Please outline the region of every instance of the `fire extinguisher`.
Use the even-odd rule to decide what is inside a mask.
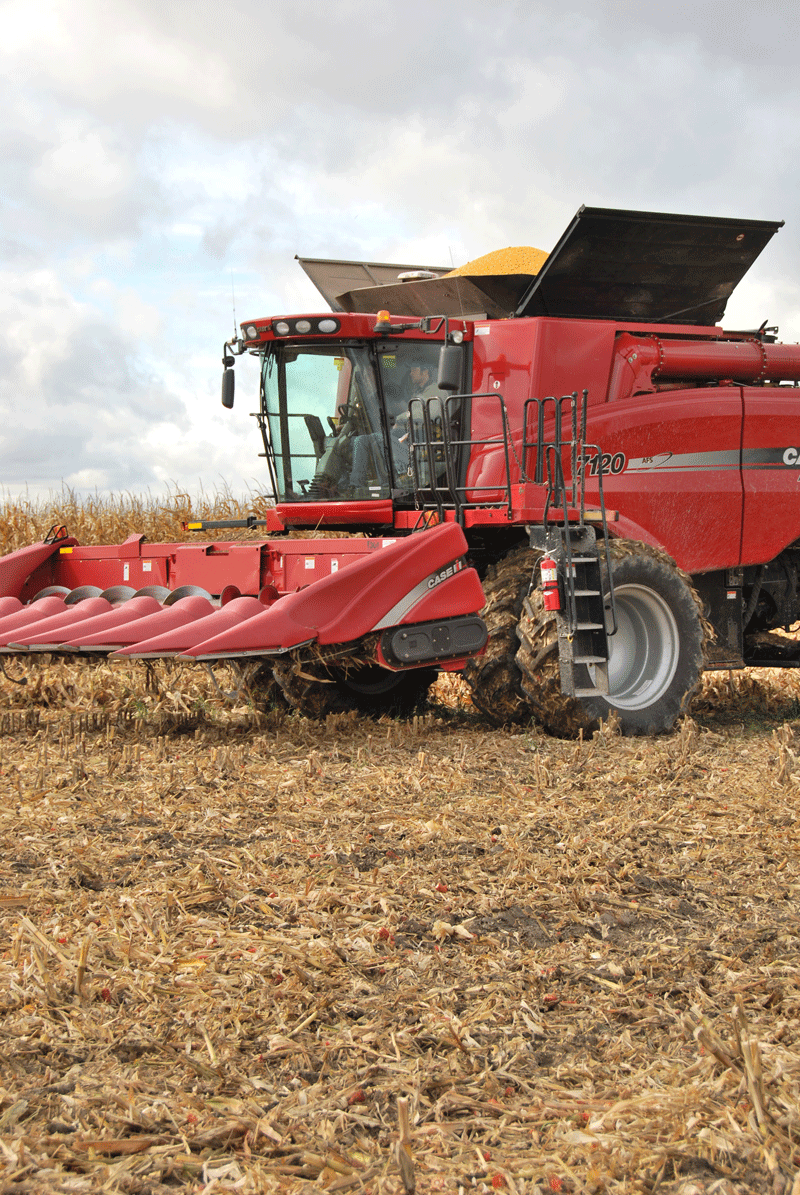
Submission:
[[[545,555],[542,559],[540,565],[541,570],[543,605],[546,610],[555,611],[561,610],[561,601],[559,589],[557,563],[551,556]]]

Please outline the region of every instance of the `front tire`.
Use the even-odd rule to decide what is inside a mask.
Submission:
[[[463,675],[470,689],[473,704],[492,723],[499,726],[529,721],[531,714],[520,687],[520,672],[515,658],[518,650],[517,627],[522,613],[525,596],[530,586],[533,566],[538,556],[525,544],[514,547],[496,563],[489,566],[482,581],[487,603],[481,613],[490,635],[484,653],[467,661]]]
[[[412,714],[425,704],[429,688],[438,675],[437,670],[426,668],[395,672],[367,663],[345,669],[330,668],[318,661],[300,661],[289,657],[277,661],[273,666],[275,677],[288,703],[299,712],[310,718],[321,719],[332,713],[355,711],[376,717],[383,715],[404,716]]]
[[[671,730],[677,718],[686,710],[702,675],[704,633],[700,605],[688,578],[663,551],[634,541],[612,541],[609,547],[617,613],[617,634],[609,638],[609,695],[575,698],[561,695],[555,620],[543,607],[540,588],[533,591],[519,627],[520,647],[516,659],[522,675],[521,685],[538,720],[554,734],[573,738],[581,729],[591,730],[614,714],[624,735],[653,735]],[[576,686],[580,688],[594,684],[589,669],[580,666],[576,671]]]

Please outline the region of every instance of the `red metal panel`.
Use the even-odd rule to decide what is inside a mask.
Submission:
[[[590,404],[605,402],[617,326],[609,321],[564,320],[533,318],[503,321],[476,322],[473,355],[473,389],[475,393],[501,396],[504,402],[516,450],[510,454],[512,484],[520,478],[517,458],[521,458],[523,414],[525,400],[570,393],[576,389],[588,389]],[[502,501],[502,493],[483,488],[502,483],[506,477],[499,403],[490,398],[472,399],[471,438],[477,441],[495,438],[495,445],[477,447],[472,451],[467,480],[471,499],[478,501]]]
[[[198,595],[180,599],[170,606],[159,608],[156,612],[102,632],[96,632],[91,635],[81,634],[81,644],[85,647],[96,647],[121,648],[170,632],[189,623],[197,621],[214,612],[214,608],[208,599]]]
[[[59,613],[65,612],[68,608],[62,597],[54,596],[42,598],[34,603],[7,615],[0,619],[0,645],[4,644],[18,633],[22,633],[23,628],[32,626]]]
[[[340,570],[348,565],[382,550],[396,541],[394,537],[377,539],[353,538],[337,538],[331,539],[287,540],[280,543],[272,543],[273,558],[280,552],[280,567],[282,571],[282,582],[278,587],[281,592],[292,593]]]
[[[60,545],[75,543],[75,539],[61,540],[59,545],[54,543],[48,544],[39,543],[19,549],[0,558],[0,595],[7,596],[25,597],[24,589],[29,577],[43,567],[56,553]]]
[[[14,647],[61,642],[61,638],[69,638],[69,627],[84,621],[88,616],[104,613],[112,609],[111,602],[101,597],[86,599],[68,607],[63,611],[41,621],[32,629],[33,634],[26,631],[4,632],[0,639],[3,644]]]
[[[744,512],[741,561],[743,565],[768,562],[789,544],[800,538],[800,390],[788,387],[766,387],[744,390],[744,425],[742,442],[744,496]]]
[[[477,572],[471,568],[464,568],[431,589],[416,603],[402,619],[402,624],[417,623],[451,618],[480,611],[487,602]]]
[[[321,527],[350,526],[375,524],[391,526],[393,522],[393,506],[390,499],[375,501],[352,501],[320,503],[285,503],[276,505],[276,511],[286,526]]]
[[[261,572],[262,542],[221,542],[180,545],[175,553],[170,576],[170,588],[174,589],[185,584],[199,585],[213,595],[219,595],[227,585],[236,585],[243,594],[257,595],[262,585]]]
[[[649,540],[663,546],[687,572],[696,572],[735,566],[739,563],[743,503],[740,459],[742,400],[739,388],[712,388],[690,391],[677,390],[629,399],[590,410],[588,438],[603,448],[605,468],[604,490],[607,509],[620,511],[616,533],[642,538],[636,529],[642,529]],[[599,500],[596,480],[587,476],[586,506],[597,507]]]
[[[129,599],[109,612],[92,618],[88,618],[70,628],[70,637],[58,640],[60,647],[89,647],[92,636],[116,630],[154,613],[162,609],[161,604],[153,597],[143,595]]]
[[[218,595],[226,585],[234,584],[244,593],[257,594],[261,586],[261,558],[263,541],[222,543],[186,543],[148,544],[136,535],[120,545],[58,547],[47,576],[40,569],[39,585],[60,584],[70,589],[89,584],[105,589],[122,584],[138,588],[150,585],[164,585],[173,590],[183,584],[197,585]],[[12,557],[0,558],[0,579],[3,565]]]
[[[146,555],[133,557],[130,550],[138,545],[129,541],[122,545],[80,546],[59,549],[49,584],[60,584],[70,589],[85,585],[94,585],[102,589],[123,584],[131,586],[135,589],[150,585],[169,585],[169,567],[170,557],[180,545],[145,545]]]
[[[287,595],[244,626],[208,640],[195,639],[195,645],[186,654],[205,656],[210,655],[254,654],[269,649],[284,649],[316,639],[320,644],[343,643],[357,639],[381,625],[381,620],[441,568],[462,556],[467,547],[463,532],[457,524],[446,524],[398,541],[322,579],[300,592]]]
[[[264,610],[264,606],[254,597],[240,597],[233,600],[223,607],[204,617],[136,643],[113,654],[123,656],[134,656],[149,657],[174,655],[184,651],[196,643],[235,625],[242,621],[250,619]]]

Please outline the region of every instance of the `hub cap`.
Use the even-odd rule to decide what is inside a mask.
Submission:
[[[635,585],[623,585],[615,590],[618,630],[609,640],[609,704],[622,709],[644,709],[656,703],[671,685],[677,667],[680,647],[678,628],[672,613],[666,602],[652,589]]]

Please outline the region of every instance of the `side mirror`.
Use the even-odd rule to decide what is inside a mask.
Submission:
[[[221,398],[222,405],[227,409],[232,409],[234,405],[235,373],[233,369],[226,368],[223,373],[222,377]]]
[[[461,387],[463,355],[460,345],[445,343],[440,349],[438,369],[438,389],[457,393]]]

